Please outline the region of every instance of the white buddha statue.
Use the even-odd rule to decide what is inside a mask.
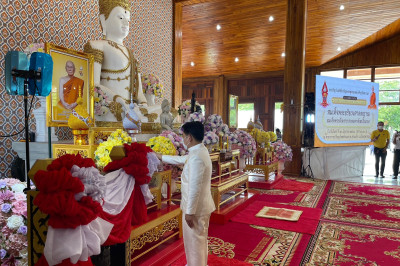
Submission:
[[[84,52],[94,55],[94,83],[96,87],[96,92],[102,97],[95,97],[95,115],[96,125],[101,126],[109,126],[116,122],[120,124],[129,110],[129,105],[132,100],[138,104],[135,111],[142,122],[155,122],[161,111],[161,106],[157,105],[149,107],[142,90],[139,65],[132,52],[128,48],[123,45],[123,41],[127,36],[129,32],[130,12],[130,0],[99,0],[100,21],[103,33],[104,40],[89,41],[84,48]],[[152,119],[149,121],[150,113]]]

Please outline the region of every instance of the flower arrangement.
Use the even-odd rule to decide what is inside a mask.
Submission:
[[[238,137],[235,132],[229,132],[227,136],[227,138],[229,142],[231,145],[236,144],[238,144]]]
[[[196,113],[190,113],[186,120],[186,122],[193,122],[197,121],[203,123],[205,122],[205,118],[202,113],[194,112]]]
[[[183,155],[187,154],[187,150],[184,148],[183,143],[183,138],[174,132],[172,131],[163,131],[161,135],[159,135],[168,138],[173,144],[176,150],[176,155]]]
[[[100,143],[95,152],[95,158],[94,158],[96,165],[100,168],[104,168],[110,161],[111,163],[110,153],[113,147],[122,145],[126,143],[129,144],[132,142],[132,138],[124,131],[120,130],[122,129],[118,129],[112,133],[107,139],[107,141]]]
[[[27,265],[28,261],[27,240],[27,207],[26,196],[23,191],[26,187],[26,184],[16,179],[10,178],[6,178],[1,180],[0,181],[0,228],[0,260],[3,265]]]
[[[228,125],[223,123],[223,124],[220,125],[217,129],[217,134],[221,136],[226,137],[230,132],[229,127]]]
[[[236,144],[232,144],[233,148],[239,148],[240,150],[240,154],[241,158],[251,158],[255,156],[257,147],[256,148],[256,143],[254,139],[250,134],[245,131],[241,130],[236,130],[235,133],[236,134],[238,143]]]
[[[44,53],[44,43],[33,43],[29,45],[24,49],[24,53],[26,53],[29,59],[29,57],[30,57],[32,53],[36,52],[40,52]]]
[[[205,131],[210,131],[217,132],[220,127],[222,126],[223,122],[222,117],[216,114],[209,115],[204,125],[205,129]]]
[[[291,147],[282,141],[278,141],[271,144],[274,150],[274,159],[282,162],[291,161],[293,155]]]
[[[277,136],[276,133],[273,132],[273,131],[269,131],[266,133],[269,133],[270,140],[271,142],[275,142],[277,140]]]
[[[178,108],[178,114],[182,116],[185,120],[189,115],[191,110],[191,100],[186,100],[182,102],[182,103]],[[197,107],[199,107],[201,108],[200,104],[196,101],[195,104],[196,106],[195,111]]]
[[[154,152],[163,154],[164,155],[176,155],[177,152],[174,145],[170,139],[166,137],[162,136],[158,136],[156,137],[150,138],[148,142],[147,141],[146,146],[150,147]]]
[[[203,143],[204,145],[208,146],[212,146],[218,143],[219,142],[219,138],[217,134],[211,131],[207,131],[204,136]]]
[[[164,93],[164,89],[162,84],[160,80],[156,75],[152,74],[146,74],[142,76],[142,86],[143,92],[149,94],[153,94],[158,97],[161,98],[162,98]]]
[[[95,115],[104,115],[107,113],[109,109],[107,108],[106,107],[108,103],[108,97],[104,91],[100,88],[96,86],[94,89],[94,109]]]

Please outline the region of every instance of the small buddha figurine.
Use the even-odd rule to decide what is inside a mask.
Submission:
[[[263,130],[263,126],[260,120],[259,115],[257,121],[257,122],[254,123],[254,128],[256,128],[262,130]]]
[[[254,122],[253,124],[251,117],[250,120],[247,125],[247,129],[251,129],[250,130],[254,128]]]
[[[171,107],[169,101],[166,99],[164,99],[161,104],[162,112],[160,115],[160,122],[162,129],[162,131],[166,130],[173,131],[173,122],[174,118],[172,114],[170,113]]]
[[[140,119],[145,122],[148,122],[146,117],[142,114],[142,110],[146,109],[146,113],[151,113],[158,109],[158,114],[162,112],[160,106],[151,108],[147,108],[147,102],[142,90],[139,64],[135,58],[131,50],[124,46],[123,41],[127,36],[129,32],[130,10],[130,0],[99,0],[99,5],[100,21],[104,39],[102,40],[92,40],[85,44],[84,51],[94,56],[94,83],[100,94],[105,95],[106,99],[95,104],[101,104],[101,113],[95,115],[96,122],[116,122],[121,123],[127,112],[129,112],[129,105],[132,98],[140,107],[135,108]]]

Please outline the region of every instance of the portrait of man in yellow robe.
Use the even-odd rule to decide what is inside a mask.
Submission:
[[[64,76],[59,79],[59,96],[60,100],[58,104],[62,107],[69,110],[73,110],[77,105],[76,101],[77,101],[78,97],[83,95],[84,82],[85,81],[81,79],[74,76],[75,72],[75,64],[71,61],[67,61],[65,67],[66,73],[67,71],[67,76]]]

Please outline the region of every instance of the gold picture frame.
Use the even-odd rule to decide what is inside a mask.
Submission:
[[[238,107],[239,97],[234,95],[229,94],[229,127],[232,128],[237,128],[238,126]]]
[[[45,43],[45,52],[51,56],[53,60],[53,68],[52,89],[50,95],[46,98],[47,109],[46,122],[48,127],[63,127],[68,126],[68,120],[69,116],[76,105],[76,100],[80,95],[83,99],[83,105],[85,106],[90,117],[94,120],[94,79],[93,75],[94,57],[88,54],[70,49],[50,43]]]

